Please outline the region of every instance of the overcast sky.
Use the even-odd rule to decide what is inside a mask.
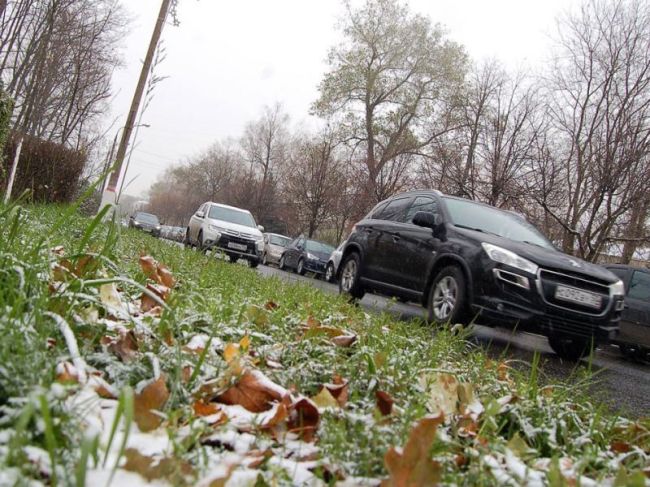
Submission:
[[[186,159],[202,151],[215,141],[240,135],[246,122],[258,117],[264,105],[281,102],[290,116],[294,127],[315,125],[308,115],[310,105],[317,96],[317,86],[326,68],[325,58],[329,47],[341,39],[336,24],[343,11],[339,0],[179,0],[180,27],[166,26],[162,36],[167,56],[156,74],[169,77],[156,88],[154,98],[142,121],[151,127],[140,129],[126,180],[132,182],[124,192],[144,195],[151,184],[169,165]],[[411,9],[427,15],[447,28],[450,38],[462,43],[475,61],[494,57],[513,69],[524,67],[534,69],[548,59],[557,16],[566,9],[579,4],[581,0],[410,0]],[[114,75],[115,100],[112,105],[113,135],[124,123],[161,0],[121,0],[133,19],[130,32],[123,42],[125,66]]]

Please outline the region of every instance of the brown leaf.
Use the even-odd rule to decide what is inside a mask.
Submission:
[[[158,281],[163,285],[169,288],[173,288],[176,282],[174,276],[168,268],[163,265],[159,265],[158,270]]]
[[[134,419],[140,430],[144,432],[150,431],[157,428],[162,423],[162,417],[154,412],[162,409],[166,403],[170,395],[166,385],[164,377],[160,376],[158,379],[145,386],[141,392],[136,394],[134,400]]]
[[[352,345],[357,339],[356,335],[350,334],[346,334],[337,336],[331,338],[331,342],[338,346],[344,347],[348,347]]]
[[[290,432],[298,433],[304,441],[308,442],[313,440],[320,421],[320,416],[317,405],[308,398],[302,397],[292,404],[292,408],[288,424]]]
[[[386,467],[389,473],[388,485],[396,487],[419,486],[434,486],[440,482],[442,469],[439,463],[430,458],[430,449],[435,438],[438,426],[444,421],[443,413],[435,416],[428,416],[419,420],[411,431],[408,441],[401,452],[393,446],[387,452],[384,459]]]
[[[274,302],[270,300],[265,304],[264,308],[269,311],[272,311],[278,308],[280,306]]]
[[[348,398],[348,381],[343,379],[339,376],[334,376],[333,383],[324,384],[324,386],[328,391],[336,400],[340,407],[344,407],[347,402]]]
[[[611,442],[610,447],[611,450],[616,453],[625,453],[630,452],[631,448],[630,444],[624,441],[619,441],[615,440]]]
[[[123,362],[127,363],[133,360],[137,357],[139,348],[135,334],[132,330],[120,330],[120,336],[110,341],[107,345],[108,350],[118,356]],[[105,338],[101,341],[106,344],[105,339],[109,337],[103,337]]]
[[[284,397],[289,395],[288,391],[282,387],[274,383],[261,372],[257,370],[245,370],[234,385],[230,387],[222,393],[216,396],[215,401],[231,405],[239,405],[252,412],[261,412],[266,411],[272,408],[274,402],[281,402]]]
[[[74,365],[69,362],[62,362],[57,365],[56,370],[56,381],[63,384],[73,384],[79,382],[78,372]]]
[[[390,394],[384,391],[377,390],[375,394],[376,396],[377,407],[383,416],[391,415],[394,402],[394,399],[390,395]]]
[[[94,256],[88,255],[83,255],[77,259],[75,267],[73,273],[78,277],[83,278],[88,274],[96,270],[98,266],[98,261]]]
[[[187,477],[193,476],[193,468],[188,462],[172,457],[155,458],[141,454],[137,449],[129,448],[124,451],[126,462],[122,468],[125,470],[138,473],[150,482],[157,479],[163,479],[168,480],[171,485],[181,485],[189,483]]]
[[[290,403],[288,396],[280,403],[276,403],[273,407],[274,409],[272,410],[273,414],[269,415],[260,425],[260,429],[271,429],[277,426],[286,420],[289,416],[289,410],[288,406],[286,405]]]
[[[175,284],[175,280],[171,272],[164,265],[160,264],[152,257],[148,255],[142,255],[139,260],[142,271],[148,278],[165,287],[172,288]]]
[[[323,386],[320,391],[317,395],[311,398],[316,405],[321,408],[338,408],[340,403],[336,400],[325,386]]]
[[[143,293],[141,297],[141,304],[140,308],[142,312],[147,312],[152,310],[160,304],[150,295],[152,294],[158,297],[161,301],[165,301],[169,298],[170,290],[168,287],[161,285],[156,285],[148,283],[145,288],[151,293]]]
[[[195,401],[192,406],[195,416],[209,416],[217,413],[221,410],[218,405],[214,403],[206,403],[202,401]]]

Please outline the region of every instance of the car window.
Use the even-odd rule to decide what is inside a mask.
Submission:
[[[375,218],[383,220],[387,220],[401,222],[405,222],[405,211],[411,199],[410,197],[406,197],[402,198],[398,198],[391,201],[383,208]]]
[[[160,224],[159,223],[158,217],[155,215],[143,212],[137,212],[135,216],[135,220],[146,223],[156,225]]]
[[[433,199],[428,197],[418,196],[413,202],[406,213],[405,220],[408,223],[412,223],[413,218],[417,212],[421,211],[433,213],[438,213],[438,207],[437,202]]]
[[[628,297],[636,299],[645,300],[650,300],[650,273],[635,271],[632,277],[628,293]]]
[[[209,211],[209,218],[228,222],[244,226],[255,228],[256,224],[254,219],[250,213],[240,210],[218,206],[212,206]]]
[[[387,206],[388,202],[382,202],[384,203],[379,203],[368,215],[366,218],[369,219],[379,219],[379,216],[385,207]]]
[[[277,245],[284,247],[286,247],[292,242],[289,238],[276,235],[272,235],[266,239],[272,244]]]

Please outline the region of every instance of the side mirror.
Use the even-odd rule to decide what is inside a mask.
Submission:
[[[205,214],[203,211],[197,211],[196,214],[197,217],[200,218],[204,218]]]
[[[442,218],[439,214],[435,214],[430,212],[418,211],[414,216],[412,221],[414,225],[420,226],[434,230],[442,224]]]
[[[257,228],[260,232],[264,232],[264,227],[262,225],[258,225]]]

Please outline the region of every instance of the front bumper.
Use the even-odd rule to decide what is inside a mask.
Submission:
[[[320,260],[306,259],[304,262],[304,269],[309,272],[312,272],[318,274],[324,274],[325,272],[327,262]]]
[[[590,283],[574,276],[542,270],[536,276],[499,264],[492,264],[479,283],[475,283],[473,306],[478,323],[500,326],[506,325],[524,331],[529,331],[546,335],[567,335],[592,338],[599,343],[614,339],[618,331],[623,301],[623,296],[609,296],[607,286],[602,284]],[[601,306],[597,309],[574,303],[562,302],[555,298],[555,288],[559,285],[571,286],[571,282],[577,283],[575,287],[582,286],[587,290],[601,293]]]
[[[222,233],[207,231],[204,236],[204,246],[209,249],[222,251],[229,255],[234,255],[251,260],[260,261],[260,253],[258,249],[257,241]]]

